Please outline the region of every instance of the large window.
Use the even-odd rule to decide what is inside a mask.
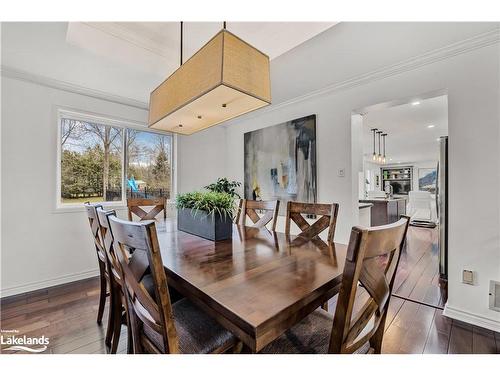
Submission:
[[[59,201],[58,206],[76,205],[86,202],[123,202],[126,197],[170,197],[171,189],[172,139],[170,135],[142,131],[127,127],[117,121],[110,121],[77,114],[72,115],[64,113],[60,117],[60,146]]]

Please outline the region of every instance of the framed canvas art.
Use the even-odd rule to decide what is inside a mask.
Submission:
[[[427,191],[433,194],[437,193],[436,192],[437,170],[436,168],[419,168],[418,173],[419,191]]]
[[[257,200],[280,200],[280,214],[284,214],[286,210],[286,202],[290,200],[295,201],[315,203],[317,198],[316,132],[316,114],[250,132],[244,134],[244,195],[246,199]]]

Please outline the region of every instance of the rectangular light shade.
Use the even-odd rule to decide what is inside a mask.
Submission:
[[[168,131],[188,135],[267,105],[271,103],[269,57],[226,30],[222,30],[215,36],[151,93],[149,111],[149,128]]]

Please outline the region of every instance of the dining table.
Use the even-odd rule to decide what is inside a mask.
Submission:
[[[168,285],[175,289],[237,337],[250,352],[258,352],[288,329],[325,303],[339,292],[346,255],[347,246],[339,243],[328,243],[317,237],[312,239],[271,231],[266,228],[251,227],[233,224],[232,239],[215,242],[178,230],[175,218],[155,223]]]

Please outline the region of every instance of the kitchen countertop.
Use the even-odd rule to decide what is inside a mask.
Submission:
[[[393,197],[391,198],[380,198],[364,199],[360,199],[359,202],[366,203],[377,202],[381,202],[385,201],[387,202],[392,201],[407,200],[407,197]]]

